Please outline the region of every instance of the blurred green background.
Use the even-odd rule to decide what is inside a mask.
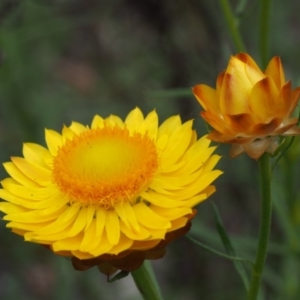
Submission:
[[[60,130],[64,124],[69,125],[72,120],[89,124],[96,113],[105,117],[112,113],[123,117],[137,105],[146,113],[156,108],[161,121],[174,114],[180,114],[183,120],[195,119],[195,127],[200,135],[207,131],[204,122],[199,118],[200,107],[191,92],[191,87],[198,83],[205,83],[214,87],[216,77],[226,66],[229,58],[235,51],[229,36],[219,2],[215,0],[163,0],[117,0],[111,1],[78,0],[0,0],[0,161],[8,161],[11,156],[21,156],[23,142],[34,142],[44,144],[44,128]],[[74,271],[69,260],[57,256],[37,245],[23,242],[22,238],[9,232],[2,221],[0,231],[0,300],[20,299],[25,300],[45,299],[62,300],[102,299],[141,300],[130,276],[118,282],[109,284],[104,276],[95,269],[83,272]],[[211,201],[215,201],[220,211],[226,228],[233,238],[233,242],[239,255],[253,259],[258,231],[259,211],[259,198],[256,162],[244,155],[233,160],[228,157],[229,146],[221,145],[216,152],[224,155],[218,167],[226,173],[216,181],[217,191],[210,199],[198,207],[198,214],[193,223],[192,236],[224,252],[214,224]],[[295,141],[293,148],[281,162],[275,174],[275,210],[270,249],[265,275],[265,299],[299,299],[300,266],[298,241],[299,233],[299,197],[297,190],[299,144]],[[217,257],[182,238],[169,246],[167,254],[164,258],[153,263],[154,269],[166,300],[230,300],[245,298],[242,282],[230,261]],[[300,83],[300,38],[299,1],[289,1],[273,0],[270,15],[270,55],[281,55],[288,80],[292,78],[294,86]],[[259,62],[259,1],[241,1],[230,1],[237,16],[249,54]],[[0,169],[1,178],[6,177],[5,171]]]

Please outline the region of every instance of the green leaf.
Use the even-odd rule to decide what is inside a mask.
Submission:
[[[234,261],[242,261],[251,264],[253,267],[253,263],[250,261],[246,259],[241,257],[231,256],[214,249],[209,246],[206,245],[200,242],[188,235],[186,235],[186,238],[190,240],[191,242],[200,247],[214,254],[227,259]]]
[[[216,225],[218,232],[223,244],[226,251],[229,255],[236,257],[236,253],[224,226],[219,213],[216,205],[212,202],[212,203],[214,214]],[[246,289],[247,290],[248,290],[249,284],[249,279],[245,268],[242,262],[240,261],[234,260],[233,263],[237,271],[241,277]]]
[[[115,275],[115,276],[110,279],[110,277],[107,281],[107,282],[111,283],[126,277],[129,275],[129,272],[125,271],[120,271],[120,272]]]

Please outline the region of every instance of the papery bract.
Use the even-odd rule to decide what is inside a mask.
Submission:
[[[265,152],[273,154],[278,146],[278,135],[296,135],[300,134],[300,130],[297,126],[298,119],[290,117],[297,105],[300,93],[300,87],[292,91],[291,81],[286,81],[280,58],[278,56],[273,58],[269,63],[265,72],[262,72],[255,62],[248,54],[240,53],[230,58],[227,69],[218,76],[215,89],[203,84],[196,85],[193,89],[193,93],[205,111],[201,112],[201,117],[215,129],[207,137],[216,142],[233,144],[230,153],[231,157],[235,157],[244,151],[252,158],[257,159]]]
[[[6,215],[2,218],[8,222],[7,227],[17,234],[24,236],[25,240],[41,244],[60,255],[72,257],[73,266],[79,270],[85,270],[96,265],[103,272],[108,275],[118,270],[131,271],[141,266],[145,259],[157,259],[164,255],[166,245],[188,231],[191,225],[190,221],[196,214],[195,206],[209,197],[216,190],[212,183],[222,172],[218,170],[213,170],[220,157],[213,154],[215,147],[210,147],[210,141],[204,136],[198,140],[190,120],[183,124],[179,116],[173,116],[159,126],[157,113],[153,110],[145,117],[137,107],[130,112],[124,121],[113,115],[105,119],[99,116],[95,116],[90,127],[74,122],[68,127],[64,127],[61,134],[52,130],[46,130],[46,148],[37,144],[25,143],[23,149],[23,157],[12,157],[4,166],[10,177],[3,180],[0,196],[5,202],[0,202],[0,210]]]

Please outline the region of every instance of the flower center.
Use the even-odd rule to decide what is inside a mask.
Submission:
[[[105,126],[104,128],[89,129],[75,136],[71,139],[66,140],[65,144],[60,148],[53,162],[53,179],[59,188],[69,199],[69,203],[80,202],[85,205],[94,205],[110,210],[114,205],[127,201],[134,202],[139,193],[147,187],[159,165],[157,149],[153,141],[145,134],[136,133],[130,134],[127,128]]]

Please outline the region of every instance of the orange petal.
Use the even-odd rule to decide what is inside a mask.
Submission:
[[[246,53],[241,52],[234,56],[236,58],[243,62],[247,65],[248,65],[252,68],[256,70],[259,70],[260,72],[260,69],[256,63],[252,58],[251,56]]]
[[[193,92],[198,101],[204,109],[205,110],[210,110],[218,114],[220,113],[219,102],[217,97],[216,90],[215,90],[208,86],[207,85],[200,84],[198,85],[197,85],[193,88]]]
[[[226,127],[226,125],[223,119],[219,116],[209,112],[202,111],[200,114],[207,123],[211,125],[214,129],[227,135],[231,135],[235,134],[233,131]]]
[[[235,58],[236,58],[243,62],[245,65],[245,72],[249,81],[253,85],[258,81],[265,77],[265,76],[260,69],[253,59],[247,54],[245,53],[240,53],[235,56]]]
[[[241,134],[245,134],[250,133],[255,123],[255,121],[253,118],[253,116],[247,113],[243,113],[245,114],[230,115],[226,115],[225,118],[227,126],[235,132]]]
[[[216,83],[216,88],[218,96],[219,96],[223,82],[224,77],[225,73],[225,71],[224,71],[220,73],[217,78]]]
[[[279,127],[280,124],[282,120],[281,118],[275,118],[270,121],[271,122],[266,123],[262,123],[256,124],[252,131],[252,135],[256,136],[260,136],[269,135],[273,133],[277,127]]]
[[[277,117],[276,113],[277,109],[276,107],[279,101],[279,92],[274,82],[270,78],[266,77],[258,82],[253,88],[250,95],[249,102],[249,108],[251,112],[257,116],[262,123],[268,123],[271,117]]]
[[[269,63],[265,72],[265,75],[271,77],[274,81],[278,89],[280,90],[281,88],[285,83],[285,77],[284,72],[282,66],[281,60],[279,56],[275,56],[277,57],[273,57]]]
[[[292,94],[291,86],[291,82],[289,80],[282,88],[280,92],[279,98],[277,103],[275,107],[276,107],[276,114],[277,116],[282,118],[289,117],[291,108],[294,107],[294,103],[297,103],[293,97]]]
[[[248,111],[248,101],[250,93],[252,86],[249,81],[242,72],[238,72],[235,70],[231,71],[238,74],[233,74],[225,73],[221,90],[220,95],[220,109],[222,114],[225,115],[225,114],[234,115],[245,113]]]
[[[243,138],[243,137],[232,136],[228,136],[221,133],[217,131],[213,131],[209,133],[208,138],[209,139],[213,141],[224,143],[242,144],[251,142],[256,138],[254,137],[247,137]]]

